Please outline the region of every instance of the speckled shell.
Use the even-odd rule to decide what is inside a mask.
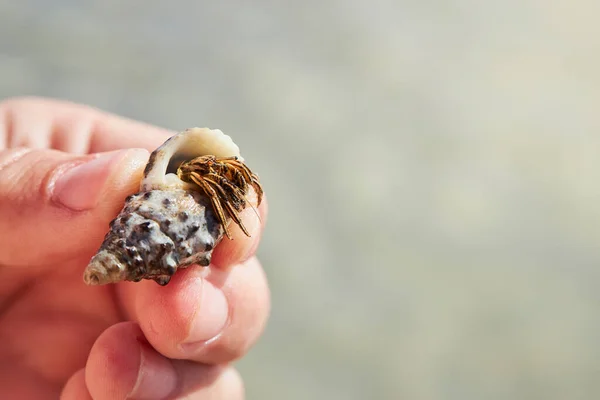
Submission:
[[[111,222],[110,227],[98,252],[91,260],[84,273],[84,282],[91,286],[122,281],[138,281],[151,278],[161,285],[166,285],[177,270],[193,264],[209,266],[213,249],[223,237],[224,229],[215,215],[208,198],[202,192],[195,190],[188,184],[180,180],[175,173],[180,162],[211,153],[219,157],[240,156],[239,149],[228,136],[219,131],[202,128],[193,128],[173,136],[151,154],[140,185],[140,192],[127,198],[124,207],[116,218]]]

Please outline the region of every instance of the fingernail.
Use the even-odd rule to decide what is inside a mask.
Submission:
[[[208,281],[203,278],[201,297],[197,311],[193,317],[188,336],[181,345],[184,350],[193,350],[198,344],[203,343],[217,336],[224,328],[227,323],[229,316],[229,309],[227,300],[223,292]]]
[[[76,163],[64,170],[54,183],[53,192],[53,199],[60,204],[75,211],[82,211],[94,208],[99,201],[106,181],[110,174],[112,166],[116,163],[123,157],[127,150],[121,150],[107,153],[102,153],[93,158]]]
[[[161,399],[168,398],[170,394],[174,392],[177,382],[177,375],[170,361],[163,357],[144,343],[140,343],[140,365],[136,382],[132,390],[127,397],[133,399]]]

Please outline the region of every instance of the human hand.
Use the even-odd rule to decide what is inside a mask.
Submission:
[[[167,286],[162,287],[151,281],[91,287],[86,286],[82,279],[83,270],[101,243],[110,221],[120,211],[126,196],[136,192],[149,153],[173,133],[74,104],[38,99],[16,99],[0,103],[0,399],[32,399],[164,399],[179,398],[236,400],[243,398],[243,384],[238,374],[228,363],[244,355],[261,334],[269,314],[269,291],[264,273],[254,254],[266,219],[266,198],[259,208],[260,221],[252,209],[244,210],[242,217],[252,236],[247,238],[236,225],[231,227],[234,240],[224,239],[214,251],[211,266],[207,268],[195,266],[179,271]]]

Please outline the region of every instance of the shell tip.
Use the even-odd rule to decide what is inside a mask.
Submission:
[[[101,280],[96,271],[87,271],[84,273],[84,277],[83,279],[86,284],[92,286],[100,285]]]
[[[94,256],[85,270],[83,278],[84,282],[88,285],[93,286],[115,283],[126,279],[127,269],[112,253],[105,251],[101,251],[95,256]]]

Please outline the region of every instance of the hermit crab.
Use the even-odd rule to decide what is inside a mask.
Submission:
[[[113,220],[101,246],[84,271],[84,282],[89,285],[98,285],[123,281],[140,281],[144,279],[152,279],[160,285],[166,285],[177,270],[194,264],[205,266],[210,264],[213,249],[225,235],[231,237],[229,225],[232,222],[238,225],[246,235],[250,235],[238,214],[249,205],[246,195],[252,187],[257,195],[257,207],[261,202],[263,191],[258,176],[249,169],[232,139],[219,130],[204,128],[192,128],[171,137],[151,154],[143,175],[139,192],[128,197],[119,215]]]

